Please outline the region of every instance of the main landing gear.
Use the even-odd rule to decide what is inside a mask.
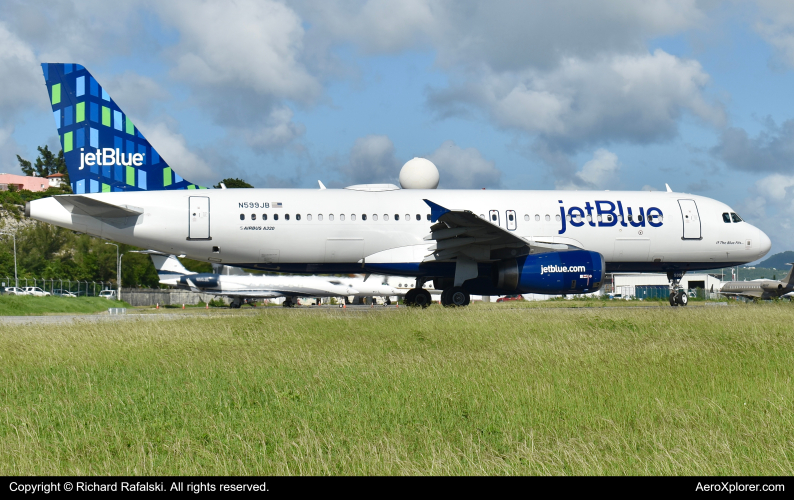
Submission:
[[[432,302],[432,298],[430,292],[422,288],[419,282],[420,287],[409,290],[406,294],[404,300],[405,305],[411,306],[415,306],[425,308],[429,306]]]
[[[441,304],[446,307],[451,307],[453,306],[458,307],[467,306],[470,302],[470,294],[461,287],[446,288],[441,295]]]
[[[283,307],[288,307],[290,308],[295,306],[296,304],[294,303],[298,301],[297,300],[293,302],[293,301],[291,297],[286,297],[282,304]]]
[[[685,272],[668,272],[667,276],[670,283],[670,291],[669,302],[671,306],[686,306],[688,302],[688,297],[685,290],[680,286],[680,282]]]

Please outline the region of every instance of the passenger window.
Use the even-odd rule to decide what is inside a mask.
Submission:
[[[556,215],[555,217],[557,222],[561,221],[561,217],[560,215]]]
[[[340,214],[340,221],[344,221],[345,220],[345,216],[344,214]]]
[[[350,219],[351,221],[355,221],[356,220],[356,216],[355,214],[351,214]]]
[[[411,219],[410,220],[410,216],[411,215],[407,214],[406,213],[405,218],[406,221],[410,221]]]
[[[378,220],[378,216],[377,214],[373,214],[372,218],[375,222],[376,221]]]
[[[394,220],[399,222],[400,218],[399,214],[395,214],[394,216]]]
[[[388,221],[389,219],[389,218],[388,214],[384,214],[383,217],[384,221]]]
[[[530,216],[527,214],[524,215],[524,220],[527,221],[531,220],[530,219]]]
[[[367,216],[366,214],[362,214],[362,221],[366,221],[367,220]]]
[[[601,215],[597,215],[597,220],[598,222],[602,222],[602,217]]]
[[[333,214],[329,214],[329,221],[334,221],[334,216]]]
[[[289,214],[285,214],[285,220],[290,220],[290,216]]]
[[[733,222],[742,222],[743,220],[735,213],[731,213],[731,216],[733,220]]]
[[[256,220],[256,214],[251,214],[251,220]]]
[[[613,216],[611,215],[607,215],[607,220],[608,222],[612,222],[613,220]]]
[[[318,214],[318,221],[323,221],[323,216],[322,214]]]
[[[310,221],[312,220],[312,216],[311,214],[307,214],[307,220]]]
[[[540,221],[540,216],[541,215],[537,214],[535,216],[535,221]]]
[[[280,219],[279,218],[278,214],[274,214],[273,219],[274,220],[276,221]]]
[[[262,216],[262,220],[264,221],[268,219],[268,218],[267,214],[263,214]]]
[[[638,222],[642,222],[643,220],[643,216],[639,214],[637,216],[637,220]]]
[[[299,220],[297,221],[301,220],[301,216],[300,214],[296,214],[296,220]]]
[[[731,223],[731,218],[729,213],[723,213],[722,216],[724,223]]]
[[[245,216],[244,214],[240,214],[240,220],[245,220]]]
[[[421,217],[420,214],[416,214],[416,219],[417,221],[421,221]]]
[[[508,220],[512,222],[514,220],[514,216],[511,214],[508,215]]]
[[[545,215],[545,219],[546,221],[550,221],[550,215],[546,214],[548,215]]]
[[[492,213],[491,218],[492,221],[496,221],[497,219],[497,215]]]
[[[631,221],[633,221],[633,215],[631,214],[628,215],[628,220]]]
[[[426,217],[427,220],[430,221],[431,221],[432,217],[431,218],[431,214],[427,214]]]

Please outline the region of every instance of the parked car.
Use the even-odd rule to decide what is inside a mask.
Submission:
[[[78,296],[68,290],[64,289],[56,289],[52,292],[54,296],[69,297],[76,297]]]
[[[99,292],[99,297],[109,299],[116,299],[116,291],[114,290],[103,290]]]
[[[506,295],[508,296],[501,297],[496,300],[496,302],[517,301],[523,301],[524,299],[522,295]]]
[[[25,293],[24,292],[25,295],[38,296],[51,296],[50,292],[47,292],[43,290],[39,287],[24,287],[23,289]]]
[[[25,295],[25,291],[21,288],[15,287],[6,287],[3,291],[4,294],[11,295]]]

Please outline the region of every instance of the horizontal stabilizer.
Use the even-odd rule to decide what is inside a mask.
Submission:
[[[136,216],[143,214],[144,210],[138,207],[133,207],[125,205],[120,206],[105,202],[81,195],[63,195],[53,197],[71,213],[100,218],[116,218]]]

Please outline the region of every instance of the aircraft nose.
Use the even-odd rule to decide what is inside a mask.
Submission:
[[[767,254],[771,250],[772,243],[770,239],[763,231],[759,229],[759,239],[758,237],[759,245],[759,258]]]

